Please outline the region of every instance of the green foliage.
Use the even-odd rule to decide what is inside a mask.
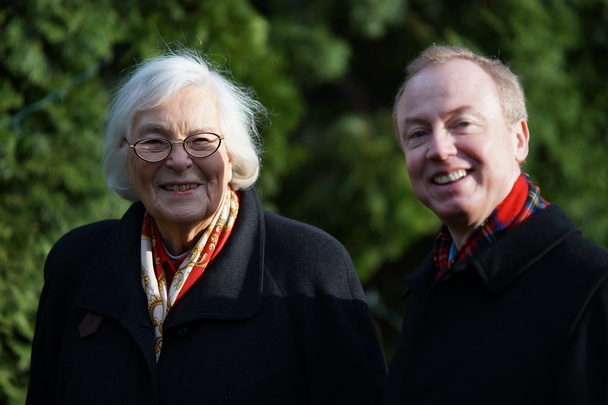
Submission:
[[[328,231],[344,243],[350,252],[356,252],[353,258],[360,277],[365,282],[385,261],[396,260],[403,252],[403,248],[421,234],[435,231],[438,225],[434,216],[420,205],[409,189],[403,157],[392,135],[391,112],[386,108],[373,115],[364,115],[345,112],[326,127],[307,126],[300,136],[303,148],[308,154],[300,169],[287,177],[278,200],[279,207],[290,207],[289,216],[298,216]]]
[[[59,236],[75,226],[104,218],[120,216],[127,205],[106,191],[100,165],[102,124],[110,92],[127,68],[137,61],[182,44],[202,51],[241,82],[253,87],[271,113],[269,123],[262,123],[265,155],[259,184],[266,207],[325,229],[346,244],[367,287],[378,291],[373,300],[389,359],[395,333],[398,281],[430,248],[428,241],[439,225],[433,215],[415,200],[407,179],[403,157],[393,137],[391,113],[393,99],[407,61],[432,42],[460,44],[507,61],[524,82],[528,99],[532,147],[526,168],[549,201],[561,204],[588,236],[607,245],[608,214],[603,203],[608,193],[608,172],[603,154],[608,148],[608,83],[602,77],[608,66],[608,0],[536,0],[444,2],[437,0],[349,0],[345,2],[260,0],[29,0],[0,8],[0,239],[0,403],[23,404],[33,326],[45,255]]]

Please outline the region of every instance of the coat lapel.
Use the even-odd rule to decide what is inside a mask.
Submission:
[[[125,328],[138,344],[149,365],[153,366],[155,362],[153,342],[153,329],[147,310],[147,300],[141,282],[140,270],[141,266],[139,259],[141,224],[144,211],[143,205],[136,203],[130,207],[111,234],[109,234],[104,245],[100,247],[99,255],[93,259],[91,266],[86,278],[81,286],[76,299],[78,304],[84,308],[97,314],[116,320]]]
[[[457,264],[447,276],[437,282],[446,282],[459,272],[472,270],[476,272],[488,290],[493,293],[499,293],[508,287],[514,279],[526,271],[541,257],[573,233],[580,232],[557,204],[551,204],[545,209],[531,217],[521,225],[509,231],[490,245],[475,254],[471,259]],[[436,271],[431,252],[419,269],[407,276],[406,280],[414,293],[428,289],[434,281],[434,276]],[[526,244],[522,245],[521,240],[526,240]]]
[[[502,237],[498,239],[487,249],[483,249],[468,262],[463,263],[464,267],[473,267],[490,292],[499,293],[508,287],[514,279],[526,271],[541,257],[573,233],[580,232],[557,205],[553,204],[531,217],[521,225],[509,231]],[[523,246],[521,240],[527,240]]]
[[[198,281],[171,311],[163,326],[165,330],[197,319],[214,319],[237,320],[250,318],[256,314],[261,302],[263,276],[264,244],[263,214],[256,191],[252,188],[239,193],[240,209],[233,231],[225,246]],[[93,259],[90,270],[78,293],[77,304],[90,311],[118,321],[137,342],[151,368],[155,366],[153,329],[147,310],[147,300],[141,283],[140,240],[142,221],[145,210],[141,203],[135,203],[128,210],[108,238],[97,257]]]
[[[252,317],[258,312],[261,301],[262,292],[264,257],[264,228],[262,211],[256,191],[252,188],[239,193],[240,203],[239,213],[231,235],[226,244],[202,276],[177,305],[172,309],[164,323],[165,330],[184,323],[200,319],[242,320]]]

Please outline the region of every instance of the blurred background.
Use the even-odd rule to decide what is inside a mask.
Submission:
[[[375,316],[387,361],[391,358],[406,303],[399,300],[405,274],[413,270],[431,248],[439,223],[412,195],[402,155],[394,139],[391,116],[393,97],[402,81],[405,64],[425,47],[433,43],[464,45],[480,53],[505,60],[522,79],[527,95],[531,134],[531,152],[524,167],[547,200],[561,205],[588,237],[607,246],[608,145],[608,0],[472,0],[468,1],[408,0],[21,0],[0,2],[0,404],[22,404],[28,379],[29,353],[45,255],[60,235],[81,224],[122,215],[128,204],[107,192],[100,163],[103,119],[111,91],[130,66],[146,57],[184,45],[202,51],[240,82],[254,88],[260,101],[271,111],[270,121],[263,125],[264,150],[262,175],[257,185],[267,209],[319,226],[340,240],[351,253]]]

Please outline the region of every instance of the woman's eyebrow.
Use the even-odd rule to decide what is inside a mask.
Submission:
[[[162,125],[154,123],[149,123],[151,124],[146,124],[142,126],[138,129],[138,132],[143,133],[157,133],[162,135],[167,136],[172,134],[172,131],[166,127]]]

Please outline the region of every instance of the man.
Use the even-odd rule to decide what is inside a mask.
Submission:
[[[396,98],[394,120],[398,141],[405,155],[407,169],[414,192],[420,201],[437,215],[443,223],[434,249],[417,270],[407,277],[409,303],[398,347],[391,364],[384,399],[384,404],[608,404],[608,251],[584,238],[557,205],[546,202],[520,168],[528,153],[529,132],[523,90],[515,75],[499,61],[485,58],[459,47],[431,46],[407,67],[408,75]]]

